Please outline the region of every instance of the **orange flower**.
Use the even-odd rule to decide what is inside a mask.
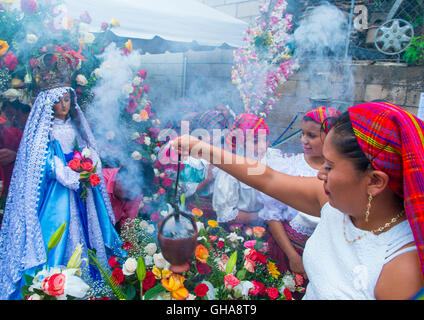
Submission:
[[[9,48],[9,46],[7,42],[7,41],[0,40],[0,56],[2,56],[6,53]]]
[[[201,217],[203,215],[203,211],[202,210],[197,208],[193,208],[191,212],[196,216]]]
[[[258,226],[254,227],[253,228],[253,233],[256,238],[260,238],[264,235],[266,231],[265,228]]]
[[[178,274],[172,273],[168,279],[162,279],[161,282],[162,286],[167,290],[171,292],[172,299],[173,298],[177,300],[185,300],[188,296],[189,295],[188,291],[184,286],[183,282],[186,281],[184,277]]]
[[[149,118],[148,112],[147,111],[143,109],[140,113],[141,120],[143,121],[147,121]]]
[[[208,256],[209,258],[209,253],[208,249],[204,246],[200,244],[196,247],[195,254],[196,258],[200,261],[204,263],[208,262],[207,261]]]

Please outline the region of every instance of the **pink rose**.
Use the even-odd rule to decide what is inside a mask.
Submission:
[[[109,25],[107,22],[102,22],[101,24],[101,28],[104,32],[105,31],[108,29]]]
[[[12,71],[16,68],[18,61],[16,55],[12,52],[9,51],[4,57],[3,59],[3,63],[6,68],[10,70],[8,71]]]
[[[254,287],[255,288],[251,288],[249,291],[250,294],[255,296],[256,295],[260,294],[261,295],[265,295],[266,291],[265,285],[260,282],[252,280],[251,282],[253,283]]]
[[[225,286],[228,290],[231,290],[240,283],[240,280],[235,277],[235,276],[231,274],[227,274],[224,278],[224,282]]]
[[[147,71],[145,70],[140,70],[138,74],[139,74],[139,75],[143,80],[146,79],[147,73]]]
[[[153,211],[155,212],[152,212],[150,216],[150,220],[153,222],[158,222],[161,218],[160,213],[157,211]]]
[[[165,193],[166,192],[164,188],[161,187],[159,188],[157,193],[160,195]]]
[[[74,151],[73,156],[73,158],[81,161],[85,159],[83,157],[82,154],[78,151]]]
[[[145,93],[148,93],[149,91],[149,85],[145,85],[144,88],[143,87]]]
[[[64,274],[60,273],[58,273],[44,279],[42,286],[42,291],[47,294],[52,296],[56,296],[63,295],[64,293],[64,289],[66,278]]]
[[[248,241],[247,241],[244,243],[244,247],[247,248],[254,249],[256,242],[256,240],[250,240]]]

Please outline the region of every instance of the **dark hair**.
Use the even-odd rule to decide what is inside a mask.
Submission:
[[[332,127],[331,131],[334,131],[333,140],[334,144],[338,152],[339,152],[349,159],[359,171],[365,171],[372,168],[372,165],[370,161],[366,156],[362,150],[356,138],[348,112],[346,111],[336,118],[336,120]]]

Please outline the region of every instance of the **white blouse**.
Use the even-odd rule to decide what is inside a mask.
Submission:
[[[297,232],[306,235],[311,235],[319,221],[319,218],[306,214],[286,205],[278,200],[271,197],[260,192],[260,196],[263,202],[264,206],[259,212],[259,217],[264,220],[268,221],[272,220],[277,221],[289,221],[290,226]],[[317,177],[318,170],[312,168],[306,161],[303,152],[299,154],[283,154],[278,157],[272,157],[267,164],[274,170],[294,176],[313,177]]]
[[[374,291],[383,266],[398,255],[411,250],[416,250],[415,246],[399,250],[403,246],[414,241],[413,235],[407,220],[398,224],[378,235],[356,228],[348,216],[326,203],[321,210],[321,219],[313,234],[306,243],[303,255],[303,264],[309,280],[304,299],[325,300],[354,300],[375,299]],[[344,236],[345,229],[347,239],[352,240],[363,234],[367,234],[360,239],[352,243],[346,241]]]

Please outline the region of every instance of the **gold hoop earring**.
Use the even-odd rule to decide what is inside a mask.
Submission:
[[[371,206],[371,202],[373,199],[373,197],[371,193],[369,193],[368,200],[367,209],[365,213],[365,222],[369,223],[368,222],[368,220],[370,212],[369,213]]]

